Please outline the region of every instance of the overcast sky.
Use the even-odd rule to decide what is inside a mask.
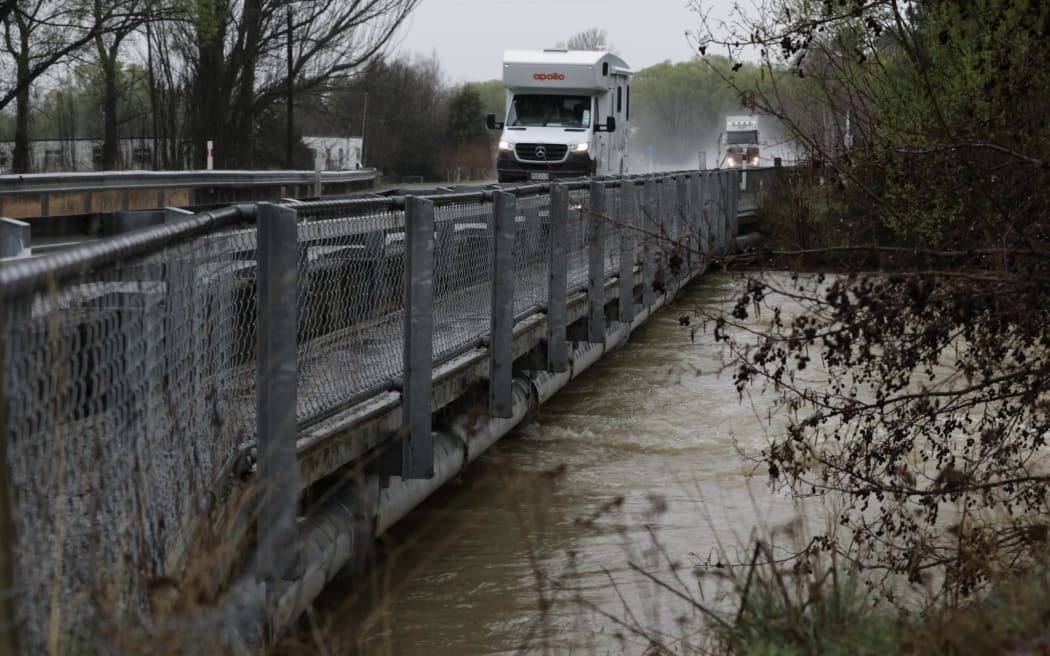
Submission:
[[[576,33],[595,27],[606,30],[611,45],[635,71],[666,60],[687,61],[693,54],[685,35],[686,31],[695,32],[699,22],[698,14],[688,6],[688,0],[422,0],[401,33],[396,52],[427,55],[435,52],[445,74],[452,83],[500,79],[502,74],[501,66],[503,51],[507,49],[541,49],[566,40]],[[734,0],[705,0],[704,5],[727,15]]]

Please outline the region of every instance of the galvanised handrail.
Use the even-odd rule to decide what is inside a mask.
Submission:
[[[167,246],[230,226],[255,221],[257,207],[254,203],[229,206],[189,216],[174,223],[151,227],[33,259],[8,262],[0,270],[0,305],[15,297],[44,289],[48,285],[56,285],[68,279],[83,275],[95,268],[105,266],[121,260],[156,252]]]

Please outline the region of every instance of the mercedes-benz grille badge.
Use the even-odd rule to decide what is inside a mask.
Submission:
[[[538,159],[542,160],[546,160],[546,151],[545,147],[541,146],[537,146],[535,150],[535,155]]]

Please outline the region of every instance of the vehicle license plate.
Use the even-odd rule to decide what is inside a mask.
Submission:
[[[530,172],[530,179],[535,180],[541,180],[545,181],[549,180],[549,174],[546,172]]]

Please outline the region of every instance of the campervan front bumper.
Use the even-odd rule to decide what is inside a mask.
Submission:
[[[592,175],[595,169],[595,163],[587,153],[569,153],[563,162],[545,162],[519,161],[513,152],[500,152],[497,159],[497,169],[499,182],[534,181],[544,181],[584,177]]]

